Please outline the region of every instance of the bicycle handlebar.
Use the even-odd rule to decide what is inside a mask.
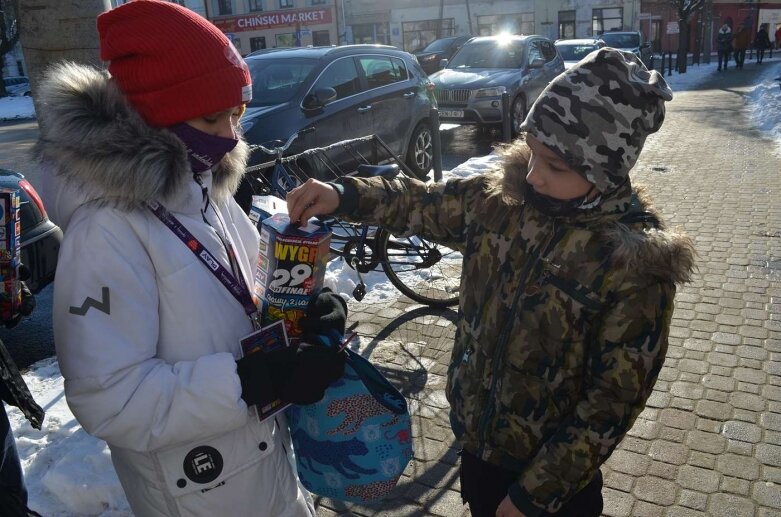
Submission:
[[[279,159],[281,159],[284,152],[289,149],[293,142],[299,137],[314,131],[315,127],[311,126],[301,130],[291,135],[283,145],[278,147],[268,148],[260,144],[250,146],[250,151],[260,150],[267,154],[274,155]]]

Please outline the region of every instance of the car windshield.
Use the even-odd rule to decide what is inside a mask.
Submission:
[[[451,39],[442,39],[434,41],[424,48],[422,52],[438,52],[442,51],[447,50],[450,45],[452,44],[453,40]]]
[[[251,107],[270,106],[284,103],[293,99],[319,62],[314,59],[288,58],[280,59],[251,59],[247,61],[252,79],[253,98],[249,105]]]
[[[579,61],[591,52],[597,49],[597,45],[591,44],[562,44],[556,46],[560,54],[565,61]]]
[[[615,48],[632,48],[639,47],[639,37],[637,34],[605,33],[599,37],[607,44],[605,45]]]
[[[466,44],[458,51],[446,68],[520,68],[522,64],[523,50],[523,44],[519,41],[502,44],[495,41],[481,41]]]

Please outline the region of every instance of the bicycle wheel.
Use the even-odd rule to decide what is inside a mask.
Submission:
[[[382,229],[375,238],[381,266],[391,283],[405,295],[417,302],[434,307],[444,307],[458,304],[463,258],[461,252],[442,245],[433,243],[418,236],[398,237]]]

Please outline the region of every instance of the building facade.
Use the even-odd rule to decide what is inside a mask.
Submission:
[[[541,34],[552,39],[589,37],[604,31],[615,30],[628,30],[637,26],[640,14],[640,0],[447,0],[422,4],[412,0],[397,0],[386,3],[379,3],[373,0],[344,0],[344,12],[347,41],[358,43],[382,43],[396,46],[408,51],[414,51],[424,47],[432,41],[443,37],[463,35],[492,35],[504,32],[515,34]]]
[[[242,56],[257,50],[268,48],[304,46],[325,46],[338,44],[336,0],[206,0],[206,17],[231,38]]]

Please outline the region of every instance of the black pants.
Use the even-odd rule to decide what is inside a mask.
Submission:
[[[718,70],[722,70],[722,62],[723,64],[723,68],[726,69],[730,58],[730,50],[718,50]]]
[[[765,51],[764,47],[763,49],[757,49],[757,63],[760,64],[763,62]]]
[[[734,52],[734,58],[737,70],[738,69],[742,69],[743,68],[744,60],[745,62],[746,49],[736,49]]]
[[[506,496],[510,486],[517,481],[518,474],[508,470],[487,463],[463,450],[461,454],[460,478],[462,498],[465,504],[469,504],[470,510],[473,517],[495,517],[495,512],[499,505]],[[564,505],[554,514],[543,512],[545,516],[554,515],[558,517],[600,517],[603,507],[603,501],[601,493],[602,485],[602,476],[599,470],[593,480]]]
[[[0,400],[0,514],[4,516],[24,516],[28,515],[26,507],[27,499],[27,491],[24,481],[22,468],[14,439],[2,400]]]

